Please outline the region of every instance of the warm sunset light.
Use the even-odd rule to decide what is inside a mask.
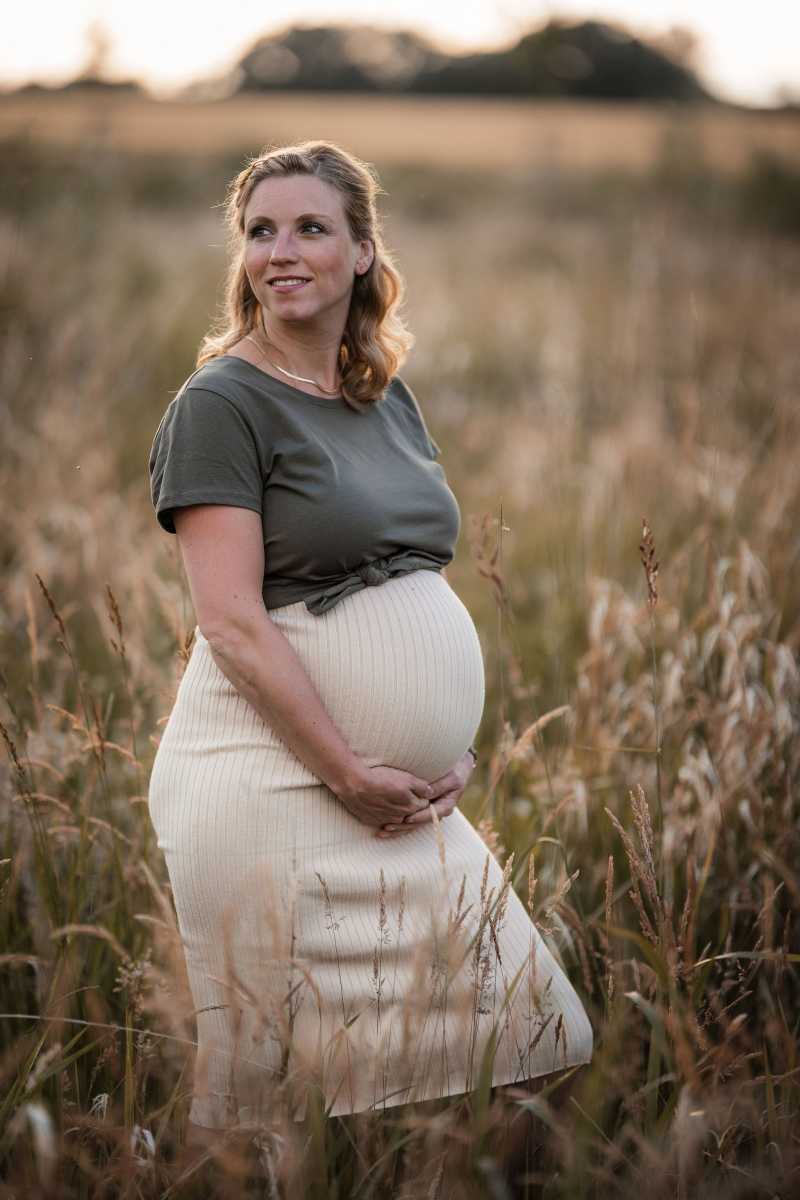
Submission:
[[[800,1194],[800,887],[800,403],[800,0],[71,0],[17,1],[5,15],[0,42],[0,497],[0,1200],[780,1200]]]
[[[552,17],[618,21],[644,37],[662,35],[675,24],[691,31],[698,39],[696,64],[702,79],[719,97],[764,106],[775,103],[778,92],[797,95],[800,88],[800,7],[789,0],[765,0],[757,6],[707,0],[700,6],[690,0],[613,0],[595,5],[566,0],[560,3],[539,3],[521,0],[464,4],[449,0],[433,5],[424,0],[320,0],[298,4],[285,0],[274,0],[268,7],[248,0],[231,0],[227,3],[145,0],[133,5],[119,0],[75,0],[67,5],[50,2],[43,27],[41,6],[17,5],[6,14],[0,57],[0,87],[6,88],[32,81],[63,83],[81,69],[86,59],[86,35],[93,22],[101,21],[111,43],[109,70],[119,77],[135,77],[162,94],[199,78],[226,71],[255,38],[290,24],[366,22],[386,27],[414,29],[452,52],[503,46]]]

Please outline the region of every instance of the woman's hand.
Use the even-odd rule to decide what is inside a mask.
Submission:
[[[427,808],[429,800],[439,794],[434,785],[412,773],[384,765],[366,767],[360,772],[358,782],[347,791],[339,793],[339,798],[352,815],[364,824],[374,826],[402,823],[404,819],[413,815],[422,807]]]
[[[433,822],[432,809],[436,811],[437,816],[441,819],[451,814],[456,807],[475,765],[472,754],[467,750],[454,766],[444,775],[435,780],[431,785],[432,791],[428,802],[423,806],[400,822],[388,821],[376,833],[375,837],[395,837],[412,831],[420,825]]]

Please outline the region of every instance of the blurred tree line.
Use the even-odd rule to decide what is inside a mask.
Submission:
[[[337,26],[294,26],[258,40],[221,84],[233,92],[287,89],[433,94],[463,94],[546,97],[711,99],[691,65],[694,38],[688,31],[674,30],[656,44],[649,44],[617,25],[591,20],[572,25],[554,18],[540,29],[529,32],[508,48],[457,55],[447,54],[413,31],[390,31],[367,25]]]
[[[221,99],[235,94],[283,90],[406,93],[432,95],[522,96],[600,99],[715,100],[699,80],[694,63],[698,40],[690,30],[675,26],[660,36],[644,40],[619,25],[593,20],[573,24],[553,18],[542,27],[529,32],[504,49],[458,54],[447,53],[413,30],[389,30],[366,24],[293,25],[259,38],[233,67],[216,78],[199,79],[185,88],[186,99]],[[86,64],[64,90],[79,88],[141,90],[134,80],[116,81],[108,69],[112,39],[100,21],[88,28]],[[21,91],[52,90],[33,83]]]

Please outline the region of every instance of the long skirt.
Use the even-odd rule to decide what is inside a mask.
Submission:
[[[193,647],[156,754],[149,786],[149,811],[168,869],[196,1017],[198,1040],[190,1120],[216,1129],[267,1118],[277,1103],[286,1102],[295,1119],[304,1118],[311,1089],[331,1116],[468,1092],[480,1085],[519,1082],[591,1060],[594,1036],[584,1006],[505,872],[462,811],[391,838],[379,838],[307,767],[224,675],[197,626]],[[301,660],[327,711],[350,746],[369,766],[390,765],[433,782],[454,766],[474,739],[483,711],[485,687],[481,644],[468,611],[439,571],[420,569],[350,594],[319,617],[301,601],[268,611]]]

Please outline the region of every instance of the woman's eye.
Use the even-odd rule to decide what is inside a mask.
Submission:
[[[268,227],[261,225],[250,228],[249,235],[251,238],[259,236],[265,233],[270,233],[271,231]],[[321,232],[325,232],[325,228],[319,222],[313,221],[303,223],[302,230],[312,229]]]

